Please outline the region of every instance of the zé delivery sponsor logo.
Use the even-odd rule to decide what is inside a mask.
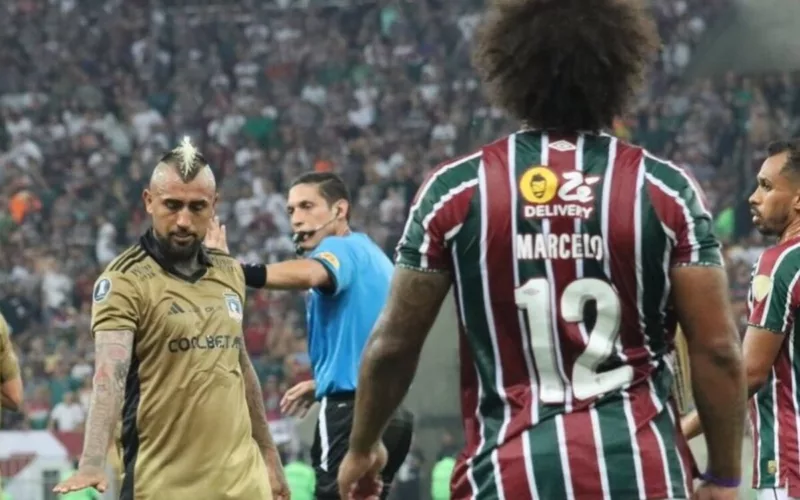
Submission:
[[[581,171],[569,171],[558,174],[545,166],[539,165],[530,168],[520,177],[519,189],[523,198],[527,203],[523,208],[525,218],[567,217],[589,219],[594,209],[594,185],[600,181],[600,176],[585,176]]]

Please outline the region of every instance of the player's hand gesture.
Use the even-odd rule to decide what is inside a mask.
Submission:
[[[94,487],[97,491],[101,493],[105,492],[108,486],[108,480],[103,470],[91,467],[79,469],[74,475],[58,484],[53,488],[53,492],[58,493],[67,493],[82,490],[87,488]]]
[[[379,442],[368,454],[361,454],[348,451],[340,465],[338,475],[338,481],[340,500],[379,500],[383,488],[383,484],[380,473],[387,463],[388,453],[383,443]]]
[[[305,417],[309,408],[313,405],[316,386],[314,380],[308,380],[297,384],[292,387],[286,392],[281,400],[280,405],[281,410],[285,415],[301,418]]]
[[[716,486],[708,483],[704,483],[695,491],[692,497],[692,500],[736,500],[739,498],[738,493],[738,488],[732,488]]]
[[[212,219],[205,236],[204,243],[207,248],[229,253],[229,250],[227,244],[226,231],[226,227],[224,224],[220,225],[219,218],[215,216]]]

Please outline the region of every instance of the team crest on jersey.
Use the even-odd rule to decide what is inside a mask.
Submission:
[[[752,282],[752,286],[753,296],[754,300],[758,302],[762,301],[770,292],[772,288],[772,280],[769,276],[763,275],[758,275],[753,278]]]
[[[594,210],[594,186],[600,180],[600,176],[585,176],[581,171],[570,171],[557,174],[546,166],[538,165],[530,168],[520,177],[519,188],[522,197],[528,204],[523,206],[524,216],[528,218],[564,217],[588,219]]]
[[[98,303],[104,301],[108,296],[112,288],[112,283],[110,279],[106,278],[102,278],[96,282],[93,291],[93,302]]]
[[[225,293],[223,295],[228,312],[230,317],[240,322],[243,320],[243,310],[242,303],[238,295],[231,293]]]
[[[777,462],[774,460],[769,460],[767,464],[767,470],[768,474],[773,475],[777,473]]]

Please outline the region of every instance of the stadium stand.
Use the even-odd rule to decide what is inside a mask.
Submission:
[[[355,2],[277,0],[259,8],[212,9],[212,2],[164,2],[166,9],[155,9],[143,0],[17,0],[4,3],[0,21],[0,206],[0,310],[7,319],[23,366],[27,403],[25,414],[2,413],[3,430],[50,429],[72,456],[80,451],[80,431],[91,391],[92,347],[88,326],[92,284],[104,265],[146,229],[140,194],[157,156],[187,133],[197,141],[220,179],[220,217],[227,223],[230,246],[241,260],[272,262],[292,254],[283,193],[290,178],[308,169],[336,171],[346,178],[358,204],[353,223],[392,253],[412,198],[427,169],[444,159],[510,131],[511,124],[484,102],[469,63],[469,44],[483,1],[420,0],[412,4],[394,0]],[[751,263],[763,244],[740,213],[742,194],[751,188],[742,165],[758,164],[766,139],[799,129],[800,82],[791,74],[753,78],[731,75],[719,81],[684,82],[680,79],[695,47],[728,0],[653,0],[653,6],[664,41],[662,55],[634,112],[618,121],[615,132],[691,168],[708,193],[726,249],[733,289],[741,308]],[[269,418],[281,422],[277,403],[287,386],[309,376],[301,298],[288,293],[261,290],[247,300],[245,339],[262,379]],[[0,454],[0,476],[13,476],[26,465]],[[420,453],[398,480],[417,481]]]

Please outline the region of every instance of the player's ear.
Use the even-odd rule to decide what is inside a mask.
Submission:
[[[212,217],[216,216],[216,206],[218,201],[219,195],[215,192],[211,205],[212,211]]]
[[[335,209],[335,217],[341,219],[346,219],[349,213],[349,204],[346,200],[341,200],[337,202]]]
[[[144,189],[142,196],[143,200],[147,213],[151,215],[153,214],[153,198],[152,194],[148,189]]]

